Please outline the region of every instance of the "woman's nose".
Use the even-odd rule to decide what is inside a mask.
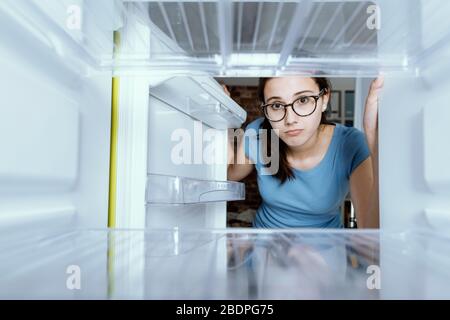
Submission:
[[[291,106],[286,108],[285,124],[288,125],[294,124],[298,122],[298,116],[293,110]]]

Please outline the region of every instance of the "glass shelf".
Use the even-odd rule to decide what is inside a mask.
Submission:
[[[450,2],[437,0],[422,1],[418,3],[407,0],[345,1],[234,1],[230,0],[192,1],[162,1],[90,0],[80,1],[46,0],[2,0],[0,6],[0,30],[15,30],[13,25],[21,25],[70,65],[73,58],[81,61],[92,70],[113,70],[117,74],[125,73],[154,75],[159,72],[202,72],[209,75],[246,76],[320,73],[337,76],[374,76],[380,71],[395,74],[410,75],[432,66],[434,59],[449,47],[450,29]],[[72,18],[74,5],[79,8],[83,18],[81,28],[73,28]],[[120,31],[121,41],[113,45],[113,31]],[[115,45],[116,57],[112,56]],[[382,13],[377,21],[377,12]]]
[[[149,174],[147,180],[146,201],[150,204],[187,204],[207,202],[245,200],[245,184],[243,183],[228,181],[209,181],[176,176]]]
[[[140,22],[150,27],[151,35],[165,44],[150,49],[150,59],[168,69],[183,68],[202,70],[206,72],[228,76],[245,76],[299,74],[307,75],[320,73],[338,76],[372,76],[381,72],[414,75],[420,62],[436,50],[440,51],[448,45],[450,25],[445,18],[437,23],[434,17],[450,13],[450,4],[437,0],[426,1],[416,5],[407,0],[349,1],[241,1],[219,0],[215,1],[166,1],[148,1],[135,4],[145,15],[141,15]],[[431,30],[435,30],[432,35],[425,37]]]
[[[339,230],[263,230],[249,229],[193,230],[170,229],[156,230],[75,230],[58,234],[32,235],[25,233],[19,238],[7,233],[0,234],[0,298],[5,299],[249,299],[450,299],[450,260],[448,256],[449,238],[432,232],[407,232],[391,234],[386,232]],[[70,274],[65,270],[79,270],[81,274],[81,290],[68,290]],[[381,277],[381,283],[374,280],[377,275]]]

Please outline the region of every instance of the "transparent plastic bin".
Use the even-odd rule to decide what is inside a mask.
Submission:
[[[148,74],[173,72],[180,73],[201,72],[212,75],[245,76],[322,73],[326,75],[345,76],[372,76],[381,71],[394,74],[414,74],[432,64],[434,57],[448,48],[450,41],[449,1],[431,0],[414,2],[409,0],[346,1],[237,1],[227,0],[205,1],[148,1],[96,0],[74,1],[48,0],[3,0],[0,5],[0,14],[9,16],[32,32],[33,37],[46,44],[69,65],[73,63],[72,59],[79,60],[91,70],[112,70],[117,74]],[[84,21],[81,28],[72,28],[68,22],[68,8],[76,4],[81,10]],[[117,56],[113,57],[113,31],[120,31],[120,40],[114,45]],[[4,25],[0,27],[6,30],[10,24]]]
[[[181,230],[175,229],[149,230],[78,230],[57,234],[36,235],[24,234],[11,240],[11,234],[1,234],[0,239],[0,298],[8,299],[200,299],[417,299],[450,298],[450,260],[448,256],[450,238],[429,233],[409,232],[392,234],[375,231],[328,230],[267,230],[245,229],[210,230]],[[68,267],[81,272],[81,290],[68,290],[68,279],[74,272],[67,273]],[[376,276],[381,276],[381,282],[377,282]]]
[[[245,183],[229,181],[218,181],[202,180],[176,176],[152,174],[148,174],[147,179],[146,202],[150,204],[185,204],[209,202],[245,200]]]
[[[203,122],[209,126],[216,129],[239,128],[246,119],[247,115],[246,111],[226,95],[223,89],[212,79],[205,77],[178,76],[170,78],[155,86],[150,88],[150,95],[166,103],[182,112],[187,114],[193,118]],[[174,95],[174,92],[179,92],[179,94]]]

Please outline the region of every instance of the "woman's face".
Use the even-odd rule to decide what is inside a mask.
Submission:
[[[278,135],[280,139],[290,147],[299,147],[306,143],[317,131],[319,127],[322,114],[326,109],[326,105],[328,104],[329,94],[320,97],[317,102],[317,106],[314,112],[310,116],[302,117],[296,114],[290,106],[286,110],[286,115],[283,120],[276,122],[270,121],[273,129],[279,129]],[[296,76],[290,76],[286,77],[272,78],[266,82],[264,90],[265,104],[278,102],[282,104],[288,104],[293,102],[301,96],[314,95],[318,95],[320,90],[319,87],[313,79]]]

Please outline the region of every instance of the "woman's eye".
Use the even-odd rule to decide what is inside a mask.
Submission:
[[[283,105],[279,104],[273,104],[272,107],[272,109],[277,110],[279,110],[283,108]]]
[[[307,104],[309,101],[309,97],[300,97],[298,101],[302,104]]]

